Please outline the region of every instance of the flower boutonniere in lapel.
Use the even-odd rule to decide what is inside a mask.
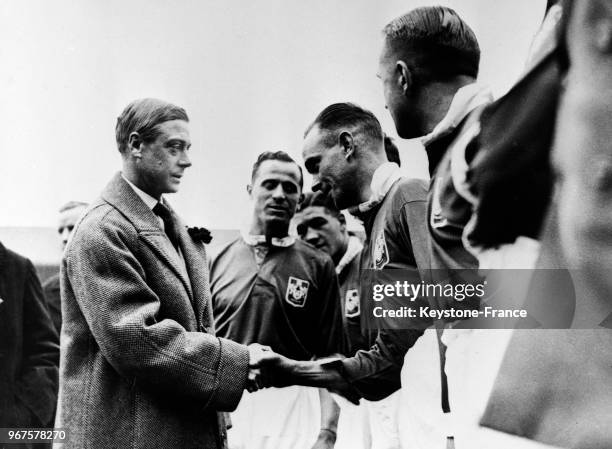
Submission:
[[[187,231],[193,240],[197,242],[201,241],[205,244],[211,243],[212,237],[211,233],[208,229],[201,227],[187,227]]]

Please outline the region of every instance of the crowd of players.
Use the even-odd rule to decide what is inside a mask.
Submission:
[[[322,110],[306,128],[302,149],[303,165],[313,178],[312,192],[305,192],[302,166],[283,151],[265,152],[255,160],[248,189],[252,210],[250,224],[239,237],[210,256],[204,251],[211,235],[203,228],[186,228],[162,195],[177,191],[185,170],[190,167],[188,115],[181,107],[150,98],[130,103],[117,120],[116,137],[124,166],[93,204],[69,203],[62,212],[70,232],[80,216],[63,257],[61,274],[45,284],[46,301],[42,299],[30,263],[0,246],[3,284],[22,282],[27,294],[20,293],[24,329],[36,322],[37,332],[15,332],[24,351],[6,376],[0,427],[58,427],[71,431],[65,447],[308,448],[598,448],[611,446],[610,323],[608,260],[610,160],[608,119],[611,101],[612,3],[601,0],[591,2],[569,1],[550,6],[523,78],[497,101],[477,79],[481,51],[474,33],[454,10],[444,7],[419,7],[387,24],[378,69],[386,104],[401,139],[421,138],[429,162],[430,181],[402,176],[398,151],[372,112],[351,102],[333,104]],[[451,270],[579,267],[565,291],[545,276],[526,286],[523,301],[556,309],[570,296],[575,308],[565,329],[464,329],[451,320],[433,320],[400,329],[367,327],[363,270],[408,269],[422,274]],[[362,222],[365,236],[348,232],[345,212]],[[448,301],[416,300],[436,310],[453,306]],[[58,378],[59,332],[61,336],[58,405],[54,402]],[[601,317],[595,328],[581,325],[593,316]],[[5,286],[8,307],[18,307]]]

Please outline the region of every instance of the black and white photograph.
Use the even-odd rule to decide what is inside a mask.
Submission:
[[[0,194],[0,449],[612,449],[612,0],[124,0],[1,0],[0,5]]]

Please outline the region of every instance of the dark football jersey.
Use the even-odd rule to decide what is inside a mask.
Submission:
[[[429,238],[426,221],[426,208],[427,182],[423,180],[400,178],[391,188],[381,203],[363,216],[366,233],[366,239],[362,253],[361,264],[362,269],[407,269],[414,270],[418,268],[414,254],[416,250],[423,254],[427,253]],[[370,341],[371,349],[358,351],[354,356],[343,361],[344,374],[365,399],[378,400],[384,398],[400,388],[400,374],[405,354],[422,334],[424,330],[408,329],[382,329],[369,335],[376,337]]]
[[[361,327],[362,299],[360,292],[360,268],[361,250],[353,256],[350,262],[346,264],[338,274],[338,278],[340,286],[340,294],[343,304],[343,316],[347,346],[345,355],[349,356],[353,355],[357,350],[369,348],[369,332]]]
[[[210,280],[216,331],[217,335],[244,344],[258,343],[269,346],[276,352],[296,360],[307,360],[340,352],[344,349],[344,341],[341,310],[337,278],[332,260],[326,254],[299,240],[287,247],[270,246],[260,266],[255,261],[255,247],[239,238],[223,249],[211,263]]]

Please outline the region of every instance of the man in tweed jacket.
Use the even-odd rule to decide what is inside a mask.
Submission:
[[[164,201],[162,194],[177,191],[184,170],[191,165],[187,152],[190,146],[187,114],[183,109],[159,100],[145,99],[131,103],[118,119],[116,130],[117,143],[123,160],[123,171],[114,176],[98,200],[93,203],[78,224],[63,259],[61,273],[63,327],[61,337],[60,390],[56,427],[69,429],[69,448],[219,448],[225,445],[225,424],[221,412],[235,409],[247,384],[250,360],[254,368],[259,348],[251,348],[214,336],[204,244],[191,238],[184,225]]]

